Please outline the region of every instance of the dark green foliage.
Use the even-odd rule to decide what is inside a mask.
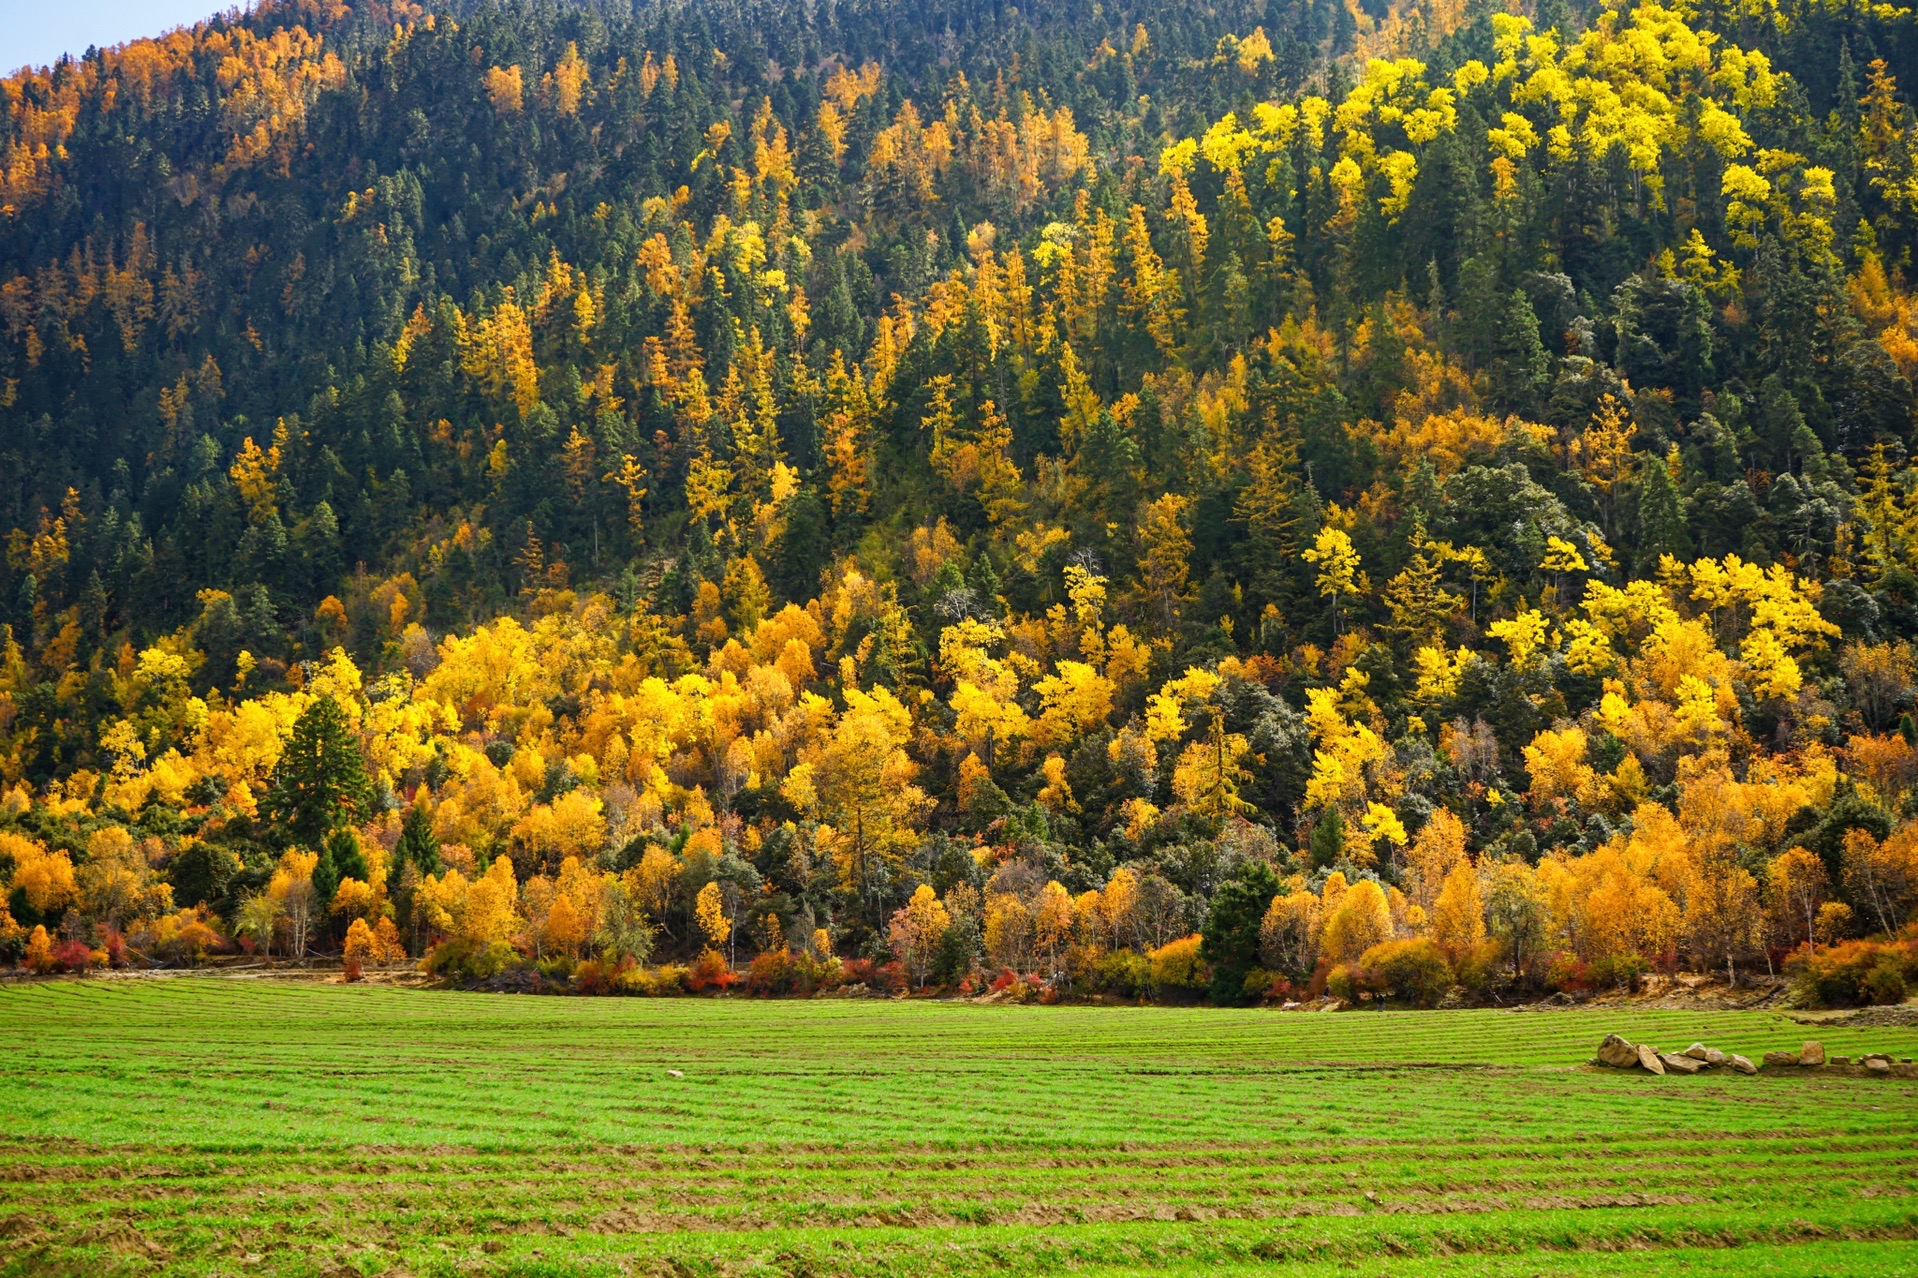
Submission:
[[[243,869],[242,859],[223,844],[206,841],[198,841],[182,849],[168,866],[168,879],[174,890],[175,903],[182,906],[205,904],[222,908],[228,894],[228,886]]]
[[[336,699],[322,694],[297,718],[262,808],[269,819],[289,843],[317,849],[332,832],[356,824],[370,815],[373,798],[357,738]]]
[[[1643,574],[1655,570],[1661,554],[1684,558],[1689,548],[1681,495],[1663,459],[1647,452],[1640,460],[1636,482],[1637,520],[1633,567]]]
[[[439,842],[433,832],[430,817],[423,805],[417,802],[408,808],[402,822],[400,835],[395,847],[390,876],[397,876],[407,864],[414,866],[422,876],[439,873],[440,867]]]
[[[367,867],[358,837],[352,830],[340,829],[328,836],[325,846],[326,856],[332,863],[340,879],[353,878],[364,882],[367,878]]]
[[[941,936],[935,955],[930,978],[938,984],[954,987],[975,967],[984,952],[978,923],[969,916],[962,916],[953,922]]]
[[[322,912],[329,906],[343,877],[334,855],[334,841],[330,839],[321,847],[311,877],[315,897]]]
[[[1795,843],[1819,855],[1825,863],[1832,884],[1843,883],[1843,842],[1848,831],[1860,829],[1878,841],[1888,837],[1893,827],[1891,814],[1848,787],[1824,812],[1816,812],[1809,808],[1802,809],[1787,826]],[[1853,908],[1860,911],[1864,903],[1858,902]]]
[[[1214,1003],[1223,1006],[1246,1003],[1245,976],[1258,963],[1260,926],[1268,906],[1281,888],[1275,872],[1265,862],[1247,862],[1234,878],[1221,885],[1214,896],[1202,935],[1200,955],[1211,967],[1210,995]]]
[[[1337,808],[1329,806],[1323,809],[1311,828],[1309,839],[1310,864],[1316,869],[1328,868],[1337,863],[1344,855],[1345,836],[1343,818]]]

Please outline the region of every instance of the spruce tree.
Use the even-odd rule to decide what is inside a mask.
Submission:
[[[363,882],[367,880],[368,870],[358,837],[351,829],[341,828],[332,832],[325,844],[325,852],[337,871],[339,879],[354,878]]]
[[[1636,555],[1638,572],[1648,572],[1655,569],[1662,554],[1685,557],[1689,544],[1681,495],[1666,463],[1650,453],[1641,458],[1637,480],[1637,540]]]
[[[331,832],[361,821],[372,812],[373,796],[357,740],[338,702],[330,695],[321,695],[299,717],[274,773],[264,806],[266,816],[289,843],[318,848]]]
[[[1251,1001],[1245,990],[1245,979],[1258,960],[1260,928],[1265,914],[1281,886],[1272,868],[1262,861],[1250,861],[1239,872],[1237,877],[1220,887],[1215,896],[1203,930],[1200,954],[1212,967],[1211,996],[1215,1004],[1225,1006],[1240,1005]]]
[[[1309,835],[1309,848],[1311,865],[1315,868],[1326,868],[1336,863],[1344,855],[1344,833],[1342,816],[1336,808],[1327,807],[1315,823]]]
[[[321,847],[310,878],[318,911],[324,916],[331,903],[343,876],[334,858],[333,844],[330,840]]]
[[[440,868],[439,843],[433,832],[430,817],[424,804],[416,801],[408,810],[403,820],[399,839],[395,847],[393,871],[395,877],[408,862],[416,866],[422,876],[439,873]]]
[[[1535,412],[1539,393],[1547,374],[1548,360],[1533,307],[1523,290],[1515,289],[1501,300],[1493,332],[1493,358],[1488,370],[1491,382],[1494,402],[1511,412]]]

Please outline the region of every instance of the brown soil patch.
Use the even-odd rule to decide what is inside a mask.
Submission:
[[[75,1241],[81,1245],[102,1246],[118,1254],[158,1261],[170,1259],[170,1251],[132,1226],[120,1221],[107,1221],[94,1225],[79,1235]]]

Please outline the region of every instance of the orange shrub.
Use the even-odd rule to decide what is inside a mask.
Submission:
[[[1801,946],[1785,962],[1800,1000],[1822,1006],[1849,1006],[1861,1004],[1896,1004],[1902,1002],[1908,989],[1918,985],[1918,937],[1888,943],[1862,940],[1845,942],[1816,951]]]

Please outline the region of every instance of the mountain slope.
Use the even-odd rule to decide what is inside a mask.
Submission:
[[[726,856],[880,821],[831,884],[788,883],[786,909],[874,927],[962,846],[1038,857],[1035,882],[1094,888],[1134,861],[1203,906],[1241,861],[1346,867],[1412,893],[1406,846],[1436,825],[1492,859],[1614,852],[1670,819],[1748,874],[1809,839],[1838,891],[1850,828],[1885,838],[1907,804],[1918,506],[1907,456],[1918,321],[1905,281],[1913,239],[1912,13],[1889,5],[1545,6],[1527,16],[1451,6],[871,3],[447,6],[281,3],[0,84],[0,625],[0,772],[19,820],[81,852],[86,821],[121,820],[175,854],[225,839],[249,876],[178,891],[230,907],[300,835],[268,800],[291,727],[324,686],[346,699],[373,777],[366,829],[417,810],[447,843],[555,870],[567,850],[637,863],[647,839],[711,830]],[[1793,796],[1724,821],[1701,805],[1700,778]],[[1867,889],[1846,887],[1859,924],[1896,925]]]

